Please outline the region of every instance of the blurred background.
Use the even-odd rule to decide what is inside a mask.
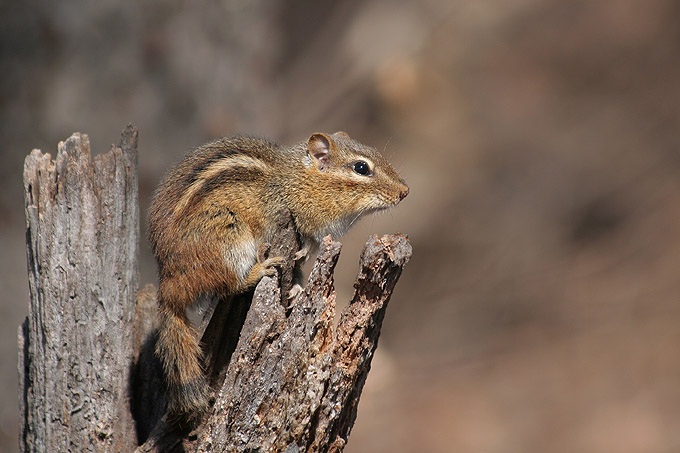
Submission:
[[[415,252],[394,294],[346,452],[665,452],[680,451],[680,4],[674,0],[492,0],[481,2],[450,0],[278,1],[120,2],[114,0],[57,2],[4,0],[0,5],[0,310],[0,451],[17,450],[16,329],[28,311],[22,183],[23,158],[35,147],[55,155],[57,143],[76,131],[89,134],[94,154],[107,151],[129,122],[139,128],[140,204],[145,217],[153,189],[169,166],[193,148],[217,137],[239,133],[269,137],[285,144],[305,140],[312,132],[341,130],[383,151],[409,183],[411,195],[391,212],[366,219],[345,238],[336,284],[340,300],[348,301],[362,245],[370,233],[407,232]],[[146,240],[142,241],[141,283],[156,282],[155,268]]]

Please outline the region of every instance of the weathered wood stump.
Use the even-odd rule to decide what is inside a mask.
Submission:
[[[25,451],[130,451],[136,446],[135,430],[128,399],[129,368],[134,354],[133,345],[135,302],[138,285],[138,241],[139,221],[137,167],[137,131],[129,126],[123,133],[120,145],[91,160],[88,136],[76,133],[59,145],[55,160],[35,149],[26,159],[24,169],[25,203],[27,223],[28,266],[30,299],[28,317],[19,330],[19,382],[22,413],[20,447]]]

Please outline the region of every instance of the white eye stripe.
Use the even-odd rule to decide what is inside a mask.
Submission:
[[[364,156],[362,156],[358,158],[357,161],[362,161],[367,163],[372,174],[374,172],[375,166],[374,162],[366,157]]]
[[[350,164],[350,166],[354,172],[362,176],[373,175],[375,168],[374,162],[364,156],[357,156],[355,160]],[[368,173],[364,175],[358,171],[356,167],[360,163],[365,163],[368,167]]]

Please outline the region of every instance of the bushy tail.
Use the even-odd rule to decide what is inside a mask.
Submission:
[[[209,404],[209,388],[201,366],[201,350],[195,329],[191,326],[184,310],[176,311],[160,301],[160,325],[159,336],[156,348],[156,353],[163,365],[168,389],[168,411],[170,418],[179,421],[191,421],[197,419],[207,411]]]

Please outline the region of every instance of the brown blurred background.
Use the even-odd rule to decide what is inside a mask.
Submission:
[[[311,132],[341,130],[384,151],[410,184],[412,194],[390,213],[366,219],[345,238],[337,283],[339,300],[348,300],[360,249],[369,234],[401,231],[410,235],[415,253],[393,296],[347,452],[680,452],[680,17],[680,3],[674,0],[358,1],[288,1],[154,2],[83,1],[61,2],[4,0],[0,5],[0,248],[0,335],[0,451],[15,451],[18,422],[16,386],[16,329],[28,310],[21,172],[23,159],[35,147],[54,154],[57,143],[76,131],[89,133],[95,154],[106,151],[129,121],[139,128],[140,202],[145,215],[153,188],[165,170],[193,147],[225,134],[250,133],[290,143],[306,139]],[[142,243],[141,283],[155,282],[155,269],[146,241]]]

